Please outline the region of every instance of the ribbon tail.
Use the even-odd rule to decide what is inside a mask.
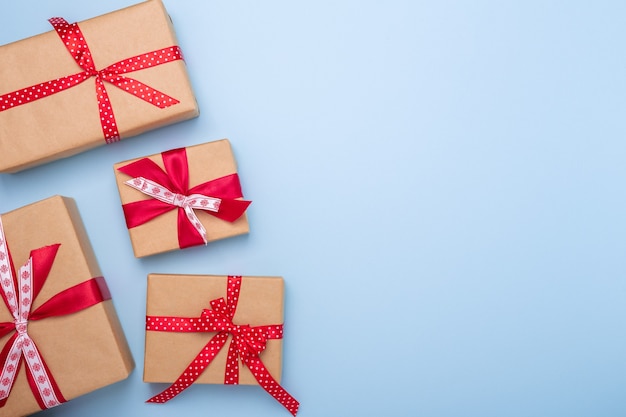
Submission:
[[[233,222],[241,217],[251,203],[251,201],[239,200],[243,195],[238,175],[236,173],[221,177],[193,187],[189,190],[189,194],[197,193],[204,195],[216,197],[221,199],[220,207],[218,212],[210,212],[208,213],[222,220]]]
[[[193,246],[205,244],[207,243],[198,229],[194,223],[193,225],[188,217],[186,212],[183,208],[179,208],[178,213],[178,236],[179,246],[181,249]],[[204,231],[204,228],[196,217],[197,222]]]
[[[33,354],[23,356],[26,363],[26,377],[32,392],[39,406],[42,410],[57,406],[67,401],[62,394],[58,385],[54,379],[47,365],[37,349],[33,340],[29,338],[29,340],[33,345]],[[35,380],[36,373],[38,381]]]
[[[178,395],[196,381],[201,374],[211,362],[224,345],[228,337],[228,332],[220,332],[212,338],[174,383],[169,387],[160,393],[147,400],[148,403],[165,403]]]
[[[241,217],[251,203],[251,201],[242,200],[226,199],[222,199],[220,203],[219,211],[215,212],[211,211],[206,212],[218,218],[232,223]]]
[[[234,336],[229,346],[225,370],[224,385],[237,385],[239,382],[239,369],[238,352],[236,344]]]
[[[17,352],[20,356],[15,369],[14,373],[6,373],[10,376],[7,378],[2,378],[2,384],[0,387],[0,408],[4,407],[7,401],[13,387],[13,383],[15,376],[19,371],[19,366],[20,368],[22,359],[21,357],[21,352]],[[18,336],[16,332],[6,343],[3,349],[0,353],[0,364],[6,364],[10,353],[15,347],[15,342]],[[4,367],[0,371],[0,375],[6,376]]]
[[[250,370],[260,386],[274,398],[294,416],[297,414],[299,407],[299,402],[284,389],[271,375],[262,362],[259,357],[248,357],[242,359],[244,363]]]
[[[162,109],[166,108],[179,103],[178,100],[151,87],[135,79],[119,75],[115,76],[104,75],[103,78],[110,83],[124,91],[138,98],[143,100],[152,105]]]
[[[204,243],[207,244],[207,234],[206,230],[198,218],[195,212],[192,207],[186,205],[183,209],[188,220],[194,227],[201,236]]]

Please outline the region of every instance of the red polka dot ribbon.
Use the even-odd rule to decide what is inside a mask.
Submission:
[[[105,141],[109,143],[121,140],[120,136],[104,82],[105,81],[161,109],[177,104],[179,101],[137,80],[121,75],[177,60],[183,60],[182,52],[178,46],[173,46],[139,55],[120,61],[100,70],[96,69],[90,50],[77,23],[69,24],[64,19],[56,17],[49,20],[71,55],[83,71],[78,73],[38,84],[8,93],[0,96],[0,112],[52,95],[71,88],[95,76],[96,94],[100,115],[101,125]]]
[[[15,274],[3,227],[0,219],[0,294],[13,318],[12,322],[0,323],[0,338],[14,332],[0,353],[0,408],[5,406],[22,363],[26,363],[26,376],[32,392],[40,408],[45,409],[56,406],[66,401],[32,338],[28,333],[28,321],[75,313],[110,298],[110,294],[102,277],[94,278],[58,293],[31,313],[32,305],[48,276],[60,245],[56,244],[31,251],[29,259]]]
[[[238,200],[243,197],[238,175],[233,174],[202,183],[190,188],[187,155],[184,147],[161,153],[165,171],[149,158],[144,158],[119,168],[119,171],[132,178],[124,183],[153,198],[133,202],[122,205],[128,229],[145,223],[160,215],[178,208],[178,239],[180,248],[203,244],[207,243],[207,232],[193,210],[202,210],[224,221],[233,222],[241,217],[252,201]]]
[[[269,325],[261,326],[237,325],[232,322],[236,310],[242,280],[241,276],[228,276],[227,299],[221,298],[210,301],[211,308],[203,311],[200,318],[160,316],[147,316],[146,330],[151,331],[182,332],[217,332],[172,385],[164,391],[148,400],[153,403],[164,403],[175,397],[195,382],[226,343],[229,335],[233,335],[229,345],[224,380],[224,384],[238,384],[239,376],[239,360],[248,367],[258,383],[293,415],[297,414],[299,403],[273,378],[260,359],[261,352],[265,349],[267,340],[283,338],[283,325]]]

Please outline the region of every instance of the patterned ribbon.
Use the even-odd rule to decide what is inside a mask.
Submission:
[[[211,310],[204,309],[200,318],[192,317],[147,316],[146,329],[150,331],[183,332],[217,332],[172,385],[161,393],[151,398],[146,402],[163,403],[175,397],[191,385],[210,364],[213,359],[227,342],[228,336],[233,335],[228,351],[224,380],[224,384],[239,384],[239,360],[248,367],[260,386],[279,402],[293,415],[297,414],[299,404],[271,375],[262,362],[259,357],[269,339],[281,339],[283,335],[283,325],[269,325],[261,326],[237,325],[232,322],[238,301],[242,279],[240,276],[228,276],[227,299],[221,298],[210,301]]]
[[[206,230],[195,213],[194,209],[199,209],[214,212],[218,212],[220,207],[221,199],[202,195],[203,194],[192,194],[188,196],[175,193],[155,182],[142,177],[137,177],[125,182],[125,184],[140,191],[145,194],[170,205],[174,205],[183,209],[189,221],[200,234],[205,244],[207,244],[207,235]]]
[[[0,294],[13,317],[13,321],[0,323],[0,339],[15,330],[13,336],[9,338],[0,354],[1,371],[0,376],[0,408],[6,404],[22,362],[26,362],[26,377],[32,392],[41,409],[51,408],[66,401],[32,338],[28,334],[28,321],[74,313],[111,298],[103,277],[94,278],[60,292],[31,313],[31,307],[47,278],[60,244],[43,247],[32,251],[29,258],[23,266],[19,268],[19,274],[15,275],[1,220],[0,218]]]
[[[178,233],[179,247],[183,248],[207,243],[207,233],[194,211],[198,208],[222,220],[233,222],[241,217],[251,202],[237,199],[243,197],[238,175],[232,174],[203,183],[190,188],[187,155],[184,147],[161,153],[165,171],[150,159],[144,158],[117,169],[132,178],[124,183],[153,198],[133,202],[122,205],[128,229],[145,223],[160,215],[172,210],[178,208]]]
[[[104,82],[106,81],[131,94],[149,103],[162,109],[179,103],[179,101],[137,80],[120,75],[173,61],[183,59],[182,52],[178,46],[173,46],[139,55],[120,61],[100,70],[96,69],[92,56],[84,37],[77,23],[70,24],[62,18],[55,17],[49,20],[71,55],[76,62],[83,71],[78,73],[38,84],[8,93],[0,96],[0,112],[24,104],[43,98],[78,85],[91,77],[95,77],[96,95],[99,108],[102,131],[107,143],[115,142],[120,140],[120,136]]]

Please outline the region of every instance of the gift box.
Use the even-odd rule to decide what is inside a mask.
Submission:
[[[14,172],[77,153],[163,126],[198,116],[198,107],[191,88],[181,50],[178,45],[171,21],[160,0],[150,0],[72,25],[60,18],[49,19],[54,30],[0,47],[0,161],[0,172]]]
[[[147,316],[144,367],[144,382],[174,384],[148,401],[158,403],[166,402],[194,383],[205,384],[235,384],[260,385],[295,416],[299,403],[280,386],[282,353],[284,283],[282,277],[245,277],[233,276],[149,274],[147,289]]]
[[[177,149],[115,164],[114,169],[124,214],[135,256],[142,257],[168,251],[204,244],[213,241],[248,233],[249,225],[245,211],[251,202],[242,200],[242,193],[236,165],[230,143],[226,138],[216,141]]]
[[[134,366],[133,360],[104,280],[102,276],[75,203],[71,198],[55,196],[1,215],[0,222],[0,350],[0,416],[21,416],[58,405],[94,390],[127,378]]]

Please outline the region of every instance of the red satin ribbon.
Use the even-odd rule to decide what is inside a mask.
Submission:
[[[165,168],[165,172],[154,162],[146,157],[117,169],[131,177],[142,177],[156,182],[176,193],[184,195],[201,194],[222,199],[218,212],[204,211],[211,215],[229,222],[233,222],[243,215],[251,201],[236,200],[243,197],[238,175],[232,174],[194,186],[189,189],[189,177],[187,157],[185,148],[177,148],[161,154]],[[155,198],[128,203],[123,205],[124,214],[128,228],[136,227],[149,221],[156,217],[172,210],[178,209],[178,233],[179,247],[184,248],[204,244],[203,238],[189,221],[183,208],[168,204]]]
[[[51,298],[34,311],[30,312],[28,320],[39,320],[51,317],[56,317],[75,313],[112,298],[103,277],[95,277],[62,291]],[[33,299],[35,299],[46,281],[60,245],[54,244],[31,251],[33,279]],[[15,322],[2,322],[0,326],[0,339],[15,330],[13,335],[6,343],[0,355],[0,366],[6,363],[11,346],[18,335]],[[32,392],[40,408],[44,409],[48,408],[45,398],[46,393],[39,392],[30,369],[26,367],[26,376]],[[60,402],[66,402],[58,386],[42,357],[43,364],[49,376],[54,393]],[[5,304],[9,309],[9,304],[4,291],[0,291]],[[12,260],[11,266],[15,283],[17,285],[17,278]],[[0,408],[6,404],[8,397],[0,401]],[[22,357],[18,365],[18,371],[24,361]],[[13,387],[9,386],[9,392]]]
[[[283,325],[269,325],[261,326],[237,325],[232,322],[236,309],[242,280],[240,276],[228,276],[227,299],[221,298],[210,301],[212,310],[204,309],[200,318],[191,317],[147,316],[146,329],[150,331],[185,332],[217,332],[172,385],[161,393],[151,398],[146,402],[161,403],[169,401],[191,385],[209,365],[225,344],[229,335],[233,335],[228,352],[224,380],[224,384],[238,384],[239,376],[239,358],[248,367],[258,383],[293,415],[297,414],[299,404],[271,375],[262,362],[259,357],[269,339],[281,339],[283,335]]]
[[[165,108],[179,103],[179,101],[137,80],[120,75],[177,60],[183,60],[182,52],[178,46],[173,46],[139,55],[120,61],[100,70],[96,69],[92,56],[84,37],[77,23],[70,24],[61,18],[50,18],[50,22],[65,45],[68,51],[83,71],[75,74],[42,83],[8,93],[0,96],[0,112],[66,90],[79,84],[91,77],[95,77],[96,95],[100,113],[101,125],[104,137],[107,143],[115,142],[120,140],[120,136],[104,82],[104,80],[131,94],[159,108]]]

